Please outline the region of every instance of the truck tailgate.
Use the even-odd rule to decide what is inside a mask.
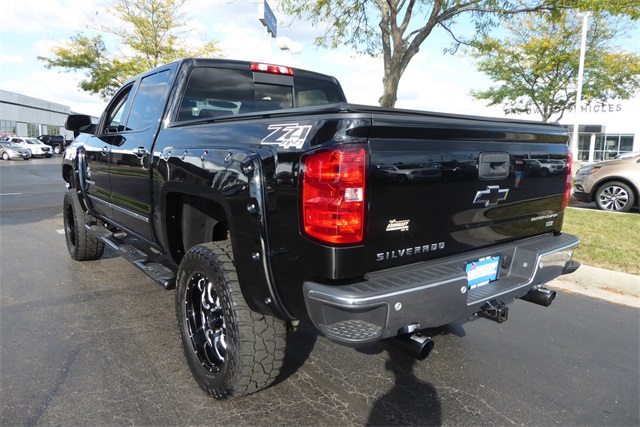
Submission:
[[[367,237],[367,271],[374,271],[473,250],[525,237],[561,230],[567,178],[565,173],[545,174],[535,167],[538,159],[557,159],[569,162],[566,131],[561,126],[541,123],[426,114],[374,114],[370,140],[370,168],[369,211]],[[523,168],[520,186],[516,188],[516,169]],[[521,160],[518,167],[514,168],[515,160]]]

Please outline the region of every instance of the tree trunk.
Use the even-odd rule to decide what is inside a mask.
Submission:
[[[385,107],[394,108],[397,100],[397,94],[399,82],[403,71],[396,68],[391,68],[386,74],[383,80],[383,93],[379,100],[380,106]]]

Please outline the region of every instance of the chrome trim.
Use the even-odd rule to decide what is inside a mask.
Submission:
[[[426,289],[443,285],[460,280],[457,277],[444,281],[432,283],[425,285],[387,293],[385,293],[374,296],[359,298],[348,298],[329,294],[315,290],[310,290],[307,297],[323,302],[357,307],[358,306],[373,301],[382,299],[382,300],[406,294],[420,291]]]
[[[88,197],[94,202],[97,202],[105,205],[111,208],[119,211],[140,221],[144,222],[148,224],[150,219],[141,215],[131,211],[98,198],[88,193]]]

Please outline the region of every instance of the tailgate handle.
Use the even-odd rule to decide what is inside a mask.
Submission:
[[[479,154],[479,167],[478,172],[480,180],[498,180],[507,178],[509,174],[510,158],[509,153],[501,152],[487,152]]]

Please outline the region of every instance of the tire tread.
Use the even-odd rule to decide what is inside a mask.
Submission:
[[[231,242],[227,240],[222,242],[212,242],[199,245],[189,250],[185,258],[208,264],[214,267],[220,277],[216,277],[223,289],[221,297],[227,300],[228,307],[233,307],[231,315],[238,335],[236,341],[239,351],[223,363],[230,363],[226,370],[230,374],[221,386],[211,387],[199,379],[195,372],[194,377],[206,393],[219,400],[231,399],[257,392],[271,385],[277,377],[283,364],[286,344],[286,325],[275,317],[255,312],[249,308],[243,297],[233,260]],[[178,274],[178,285],[176,301],[178,328],[180,330],[182,304],[179,300],[184,272],[181,267]],[[182,339],[183,350],[189,362],[188,348]],[[192,372],[200,368],[191,366]]]
[[[101,224],[99,220],[84,210],[81,205],[77,194],[74,193],[73,189],[69,189],[65,194],[64,201],[64,209],[65,231],[69,252],[72,258],[79,261],[94,260],[98,259],[102,256],[105,246],[104,242],[97,237],[91,234],[85,227],[86,224],[94,223]],[[67,208],[68,203],[72,207],[76,241],[70,243],[70,236],[68,235],[67,222],[72,219],[68,218]]]

